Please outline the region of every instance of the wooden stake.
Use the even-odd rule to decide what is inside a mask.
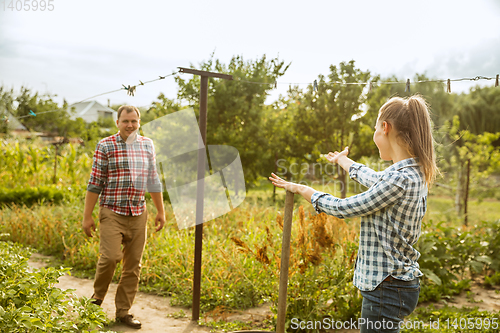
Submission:
[[[57,182],[57,159],[59,146],[58,144],[54,144],[55,148],[55,152],[54,169],[53,180],[53,184],[56,184]]]
[[[294,198],[294,193],[287,191],[285,201],[285,209],[283,229],[283,234],[281,258],[281,265],[279,287],[278,308],[276,333],[284,333],[285,331],[286,312],[287,304],[287,296],[288,274],[290,254],[290,250],[291,232],[293,212]]]
[[[464,225],[467,226],[468,224],[468,200],[470,181],[470,159],[468,159],[467,162],[467,174],[466,185],[464,203]]]

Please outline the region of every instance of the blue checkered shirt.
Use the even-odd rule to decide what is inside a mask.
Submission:
[[[354,276],[354,285],[361,291],[372,291],[388,276],[408,281],[423,275],[419,269],[418,261],[420,254],[413,246],[417,241],[421,233],[421,222],[425,214],[427,206],[427,187],[424,176],[415,158],[410,158],[397,162],[382,172],[376,172],[362,164],[354,163],[349,170],[349,177],[370,189],[362,193],[345,199],[337,198],[329,194],[317,191],[311,196],[311,202],[318,213],[322,212],[342,219],[352,217],[361,216],[358,254]]]

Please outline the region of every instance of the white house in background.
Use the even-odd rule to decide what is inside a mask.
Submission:
[[[117,118],[117,112],[109,107],[103,105],[96,101],[88,101],[70,105],[68,109],[69,114],[71,119],[81,118],[88,123],[99,120],[99,117],[106,118],[112,118],[115,122]],[[70,112],[74,107],[75,113]]]

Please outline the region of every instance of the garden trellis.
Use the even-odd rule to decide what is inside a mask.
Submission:
[[[206,149],[198,149],[198,176],[196,204],[196,219],[194,263],[193,292],[193,297],[192,320],[196,322],[199,318],[200,302],[202,248],[203,229],[204,191],[205,163],[206,153]],[[179,67],[179,72],[188,74],[199,75],[201,79],[200,88],[199,126],[204,147],[207,147],[206,137],[207,131],[208,86],[208,77],[214,77],[229,80],[233,79],[232,75],[222,74]]]

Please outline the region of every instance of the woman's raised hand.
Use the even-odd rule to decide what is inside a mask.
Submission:
[[[333,152],[329,152],[329,154],[324,157],[330,162],[333,163],[338,163],[339,158],[340,158],[343,156],[347,157],[347,156],[349,152],[348,150],[350,148],[346,146],[344,150],[340,152],[336,151],[332,153]]]

